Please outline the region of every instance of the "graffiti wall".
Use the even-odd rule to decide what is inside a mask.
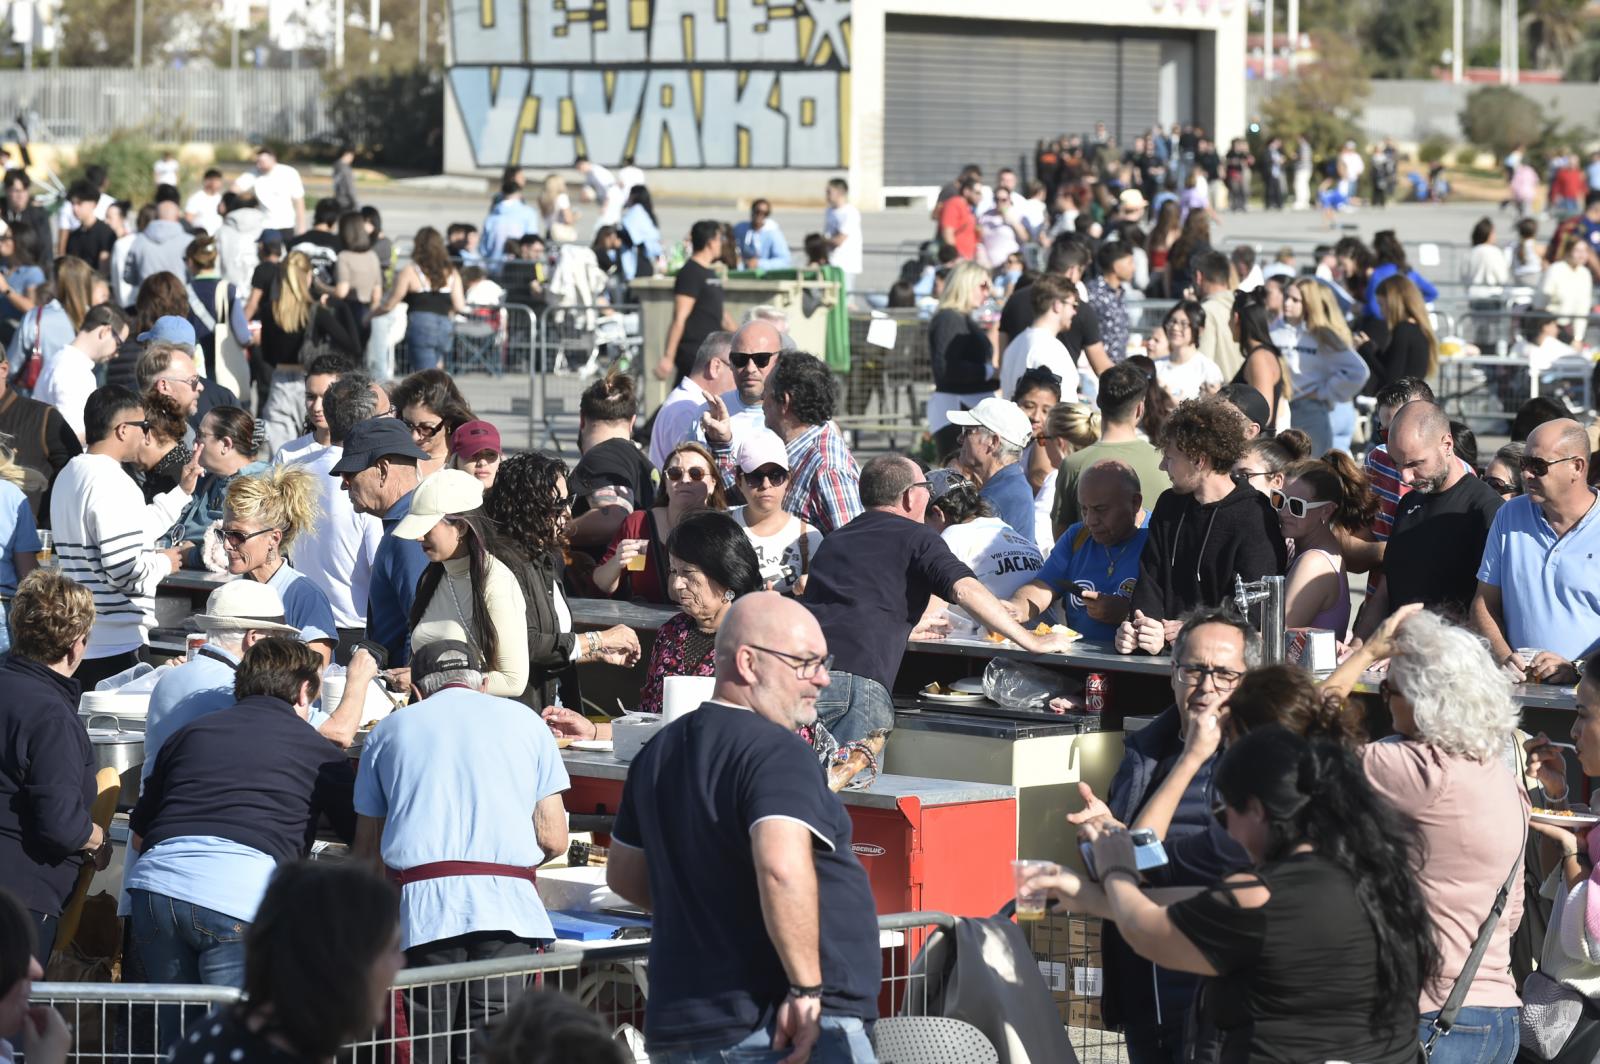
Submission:
[[[645,169],[776,168],[838,169],[848,166],[850,38],[850,0],[452,0],[452,64],[450,78],[455,104],[477,168],[496,168],[515,163],[537,168],[569,166],[579,153],[612,167],[629,155]]]

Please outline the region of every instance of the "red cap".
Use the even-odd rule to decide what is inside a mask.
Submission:
[[[502,453],[501,441],[497,429],[489,422],[478,420],[462,424],[451,436],[451,450],[454,455],[464,458],[469,458],[485,450]]]

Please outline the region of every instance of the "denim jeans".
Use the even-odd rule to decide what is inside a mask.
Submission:
[[[132,964],[139,981],[163,984],[196,984],[244,987],[245,937],[249,923],[213,910],[161,894],[136,889],[130,891]]]
[[[819,695],[816,702],[818,718],[841,744],[865,738],[871,731],[881,728],[892,728],[894,724],[894,709],[890,693],[878,681],[835,670],[829,670],[830,683]]]
[[[1432,1064],[1511,1064],[1517,1055],[1519,1047],[1519,1010],[1514,1007],[1465,1007],[1460,1010],[1453,1028],[1435,1042],[1431,1058]],[[1419,1022],[1419,1039],[1425,1043],[1430,1035],[1431,1025],[1438,1011],[1422,1013]]]
[[[451,351],[453,334],[453,323],[448,316],[427,312],[411,311],[408,315],[405,343],[411,372],[439,367],[445,363]]]
[[[651,1064],[775,1064],[789,1056],[791,1049],[771,1050],[772,1032],[763,1028],[730,1046],[678,1048],[650,1050]],[[861,1019],[853,1017],[825,1015],[820,1020],[821,1034],[809,1057],[812,1064],[877,1064],[869,1032]]]
[[[1332,434],[1332,448],[1350,453],[1356,426],[1356,410],[1352,400],[1334,404],[1330,412],[1330,423]],[[1323,452],[1317,452],[1318,456]]]
[[[1333,432],[1331,422],[1332,411],[1326,401],[1312,398],[1304,398],[1292,401],[1290,411],[1292,427],[1304,432],[1310,437],[1313,456],[1319,456],[1333,447]]]

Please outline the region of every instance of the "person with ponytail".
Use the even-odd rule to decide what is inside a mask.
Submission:
[[[1285,470],[1290,464],[1310,458],[1313,452],[1311,438],[1301,430],[1291,428],[1272,436],[1258,436],[1247,442],[1245,453],[1231,468],[1234,479],[1245,483],[1270,499],[1274,491],[1281,490],[1285,483]]]
[[[1215,771],[1215,815],[1228,836],[1249,855],[1253,869],[1232,874],[1210,888],[1144,889],[1128,831],[1086,824],[1079,837],[1091,843],[1099,884],[1067,872],[1035,879],[1030,887],[1044,890],[1077,912],[1110,920],[1134,951],[1166,970],[1206,976],[1195,1006],[1221,1036],[1221,1061],[1361,1061],[1370,1064],[1411,1064],[1418,1058],[1416,997],[1441,982],[1434,916],[1419,882],[1427,855],[1414,820],[1375,791],[1352,752],[1327,739],[1310,739],[1274,723],[1251,731],[1230,745]],[[1215,749],[1221,732],[1213,715],[1201,732]],[[1473,1038],[1473,1032],[1459,1026],[1445,1043]]]
[[[1270,320],[1264,304],[1264,294],[1258,291],[1248,293],[1240,292],[1236,294],[1228,325],[1234,340],[1238,345],[1244,360],[1233,378],[1233,383],[1245,383],[1255,388],[1268,403],[1270,413],[1267,426],[1279,430],[1289,427],[1289,407],[1292,374],[1287,361],[1272,339]]]
[[[321,517],[318,486],[313,474],[298,464],[279,467],[265,467],[257,473],[236,478],[227,487],[219,534],[228,572],[264,583],[276,590],[284,604],[285,623],[301,630],[301,638],[328,663],[339,637],[329,597],[316,583],[292,567],[287,560],[297,535],[311,529]]]
[[[1336,528],[1352,534],[1368,527],[1377,510],[1377,501],[1360,469],[1346,452],[1333,450],[1319,460],[1300,460],[1284,468],[1284,488],[1269,493],[1287,543],[1293,544],[1294,557],[1287,574],[1285,594],[1285,627],[1306,627],[1331,630],[1342,643],[1348,632],[1351,614],[1349,581]]]

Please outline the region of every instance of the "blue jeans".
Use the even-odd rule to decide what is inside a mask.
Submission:
[[[1330,424],[1332,432],[1332,448],[1350,453],[1356,425],[1356,412],[1354,403],[1350,401],[1334,404],[1330,413]]]
[[[894,709],[890,693],[878,681],[835,670],[829,670],[830,684],[817,696],[816,707],[818,718],[841,744],[865,738],[872,730],[894,727]]]
[[[245,937],[249,923],[210,909],[161,894],[136,889],[130,891],[132,964],[138,981],[163,984],[197,984],[244,987]]]
[[[763,1028],[730,1046],[653,1049],[649,1053],[652,1064],[775,1064],[789,1055],[790,1049],[775,1051],[771,1049],[772,1032]],[[869,1034],[862,1020],[854,1017],[824,1015],[820,1020],[821,1034],[808,1059],[816,1064],[876,1064],[877,1060]]]
[[[1519,1050],[1519,1009],[1512,1007],[1464,1007],[1460,1011],[1450,1032],[1436,1040],[1431,1058],[1432,1064],[1511,1064]],[[1419,1039],[1425,1043],[1429,1036],[1432,1023],[1438,1010],[1421,1014],[1419,1022]]]
[[[1333,447],[1333,432],[1331,422],[1331,409],[1326,401],[1312,398],[1305,398],[1292,401],[1290,413],[1292,427],[1310,436],[1313,456],[1319,456]]]
[[[444,364],[451,350],[453,335],[453,323],[448,316],[427,312],[411,311],[408,315],[405,340],[411,371],[435,368]]]

